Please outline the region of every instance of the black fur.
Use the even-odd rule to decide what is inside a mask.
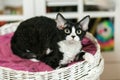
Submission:
[[[32,58],[37,58],[37,59],[42,61],[51,66],[54,68],[56,68],[59,64],[59,60],[61,60],[63,58],[62,53],[59,52],[57,42],[64,39],[62,36],[60,36],[58,32],[59,32],[57,28],[56,29],[56,24],[55,20],[42,16],[40,17],[35,17],[27,20],[21,23],[18,27],[18,28],[14,34],[14,36],[12,38],[11,42],[11,46],[13,53],[23,58],[31,59]],[[49,48],[52,50],[53,50],[51,54],[50,55],[46,55],[46,49]],[[30,52],[25,51],[27,50],[30,50]]]

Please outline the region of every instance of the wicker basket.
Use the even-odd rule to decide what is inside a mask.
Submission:
[[[10,69],[11,68],[0,67],[0,80],[98,80],[100,76],[103,71],[104,67],[104,60],[101,55],[100,51],[100,47],[99,44],[98,44],[96,39],[89,33],[87,33],[86,37],[90,39],[95,45],[97,49],[97,50],[94,56],[95,58],[95,62],[92,64],[89,63],[85,61],[79,62],[76,63],[70,66],[63,68],[47,72],[30,72]],[[0,35],[3,35],[8,33],[13,32],[15,31],[20,22],[18,23],[13,23],[7,24],[1,27],[0,30]]]

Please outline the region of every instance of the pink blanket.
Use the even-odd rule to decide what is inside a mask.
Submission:
[[[20,70],[33,72],[44,71],[49,71],[53,70],[51,67],[42,62],[33,62],[29,60],[25,59],[21,59],[21,58],[13,54],[10,48],[10,41],[13,34],[14,33],[9,33],[11,34],[5,34],[7,35],[0,36],[0,66],[5,67],[12,68],[10,69]],[[89,52],[94,55],[96,51],[96,49],[92,42],[86,38],[84,40],[83,38],[83,42],[82,40],[84,46],[84,50]]]

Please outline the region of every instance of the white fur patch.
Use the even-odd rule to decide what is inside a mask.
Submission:
[[[30,50],[26,49],[26,52],[30,52]]]
[[[82,46],[80,41],[70,41],[65,40],[58,42],[58,45],[61,47],[59,49],[62,53],[63,51],[63,60],[60,61],[60,64],[65,64],[69,63],[74,60],[74,59],[77,53],[78,54],[79,53]]]
[[[38,62],[40,61],[34,58],[33,59],[29,59],[34,62]]]
[[[95,60],[93,55],[90,53],[86,52],[84,56],[83,57],[85,60],[86,61],[89,63],[92,63],[90,64],[94,63],[94,59]]]
[[[49,48],[48,48],[46,52],[47,55],[51,52],[53,51]]]

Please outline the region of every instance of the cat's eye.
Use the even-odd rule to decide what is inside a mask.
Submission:
[[[71,33],[70,32],[70,30],[68,29],[64,29],[64,32],[67,34]]]
[[[76,32],[78,35],[81,34],[81,30],[77,30]]]

